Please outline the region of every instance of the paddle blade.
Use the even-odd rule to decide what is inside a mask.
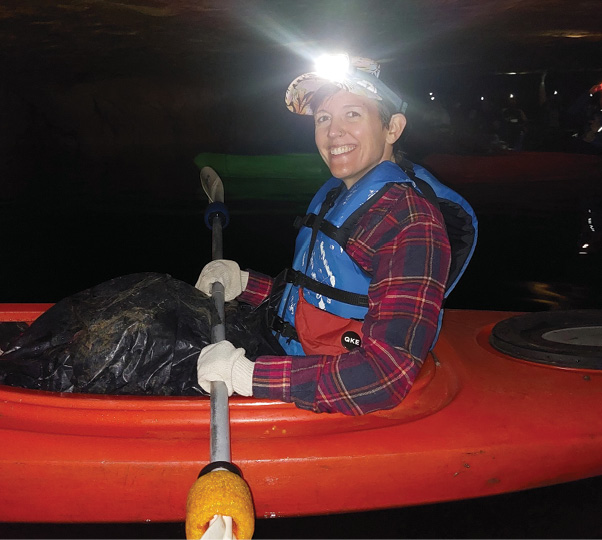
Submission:
[[[232,533],[239,540],[252,538],[254,530],[254,509],[250,490],[246,482],[238,475],[226,470],[213,470],[197,479],[189,493],[186,508],[186,539],[191,540],[199,540],[208,532],[209,526],[215,516],[230,516],[232,520]]]
[[[213,168],[207,166],[202,168],[200,172],[201,184],[208,198],[210,203],[217,202],[224,203],[224,189],[222,180]]]

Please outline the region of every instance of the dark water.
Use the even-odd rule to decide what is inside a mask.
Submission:
[[[53,302],[88,287],[124,274],[145,271],[165,272],[185,281],[194,283],[202,267],[211,258],[211,238],[202,218],[206,202],[202,193],[188,200],[169,201],[129,198],[106,200],[51,198],[0,203],[0,302]],[[470,188],[466,196],[475,208],[479,219],[479,242],[468,270],[448,300],[447,307],[462,308],[535,311],[539,310],[600,307],[602,298],[601,268],[600,205],[602,171],[598,185],[593,186],[594,197],[585,192],[577,199],[565,200],[570,184],[548,187],[528,198],[518,190],[515,202],[495,202],[498,194],[488,195],[492,188],[486,184]],[[305,207],[305,195],[286,203],[269,201],[269,193],[257,193],[257,199],[229,200],[231,222],[224,232],[224,257],[237,260],[243,268],[251,268],[274,275],[291,262],[296,231],[292,227],[293,218]],[[596,209],[596,234],[588,230],[587,218],[590,207]],[[579,254],[585,241],[590,244],[586,254]]]
[[[171,200],[130,195],[117,198],[63,197],[48,193],[43,197],[7,201],[0,206],[1,249],[0,280],[0,302],[51,302],[112,277],[140,271],[164,272],[193,283],[203,265],[210,257],[210,236],[203,223],[204,198],[201,192],[186,200]],[[588,237],[592,242],[586,254],[578,254],[587,232],[585,212],[595,198],[584,191],[582,198],[566,198],[570,184],[550,186],[528,197],[518,190],[514,199],[499,201],[486,184],[474,187],[466,195],[474,205],[480,217],[480,241],[469,270],[449,300],[448,307],[531,311],[602,306],[602,248],[599,237]],[[602,538],[602,477],[567,484],[488,498],[357,514],[293,519],[257,520],[257,538]],[[224,233],[225,257],[238,260],[241,265],[274,274],[290,261],[295,231],[290,227],[298,202],[278,203],[269,200],[269,193],[259,193],[256,200],[230,200],[231,223]],[[183,538],[183,524],[142,524],[78,525],[0,524],[0,538]]]

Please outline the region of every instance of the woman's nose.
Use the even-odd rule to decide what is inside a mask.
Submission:
[[[332,138],[337,138],[342,136],[344,132],[344,130],[342,126],[339,122],[335,122],[333,121],[330,126],[329,133],[329,137]]]

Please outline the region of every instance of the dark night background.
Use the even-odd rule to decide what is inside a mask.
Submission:
[[[439,165],[434,172],[470,200],[480,218],[480,241],[469,270],[449,300],[449,307],[531,311],[602,306],[602,240],[601,236],[602,162],[599,143],[584,143],[580,138],[590,116],[600,111],[599,94],[589,97],[589,89],[602,81],[602,4],[597,0],[370,0],[211,0],[133,1],[85,0],[4,0],[0,6],[0,302],[52,302],[108,279],[133,272],[158,270],[192,283],[210,256],[210,236],[202,221],[206,203],[194,158],[202,152],[254,155],[314,151],[311,119],[291,115],[284,106],[284,90],[295,76],[311,69],[311,57],[322,50],[346,50],[382,60],[383,77],[400,88],[410,105],[407,149],[411,160]],[[599,478],[484,499],[341,516],[257,521],[257,538],[397,537],[424,538],[600,538],[602,534],[602,482]],[[237,198],[224,176],[225,192],[233,216],[224,238],[225,257],[273,275],[289,262],[295,233],[289,224],[310,197],[284,177],[273,186],[291,186],[290,202],[274,203],[270,186],[259,182],[254,197]],[[0,538],[183,538],[183,524],[70,525],[0,524]],[[523,144],[514,150],[501,115],[511,92],[528,119]],[[470,158],[508,156],[504,166],[485,164],[482,177],[463,182],[473,171]],[[453,175],[440,154],[451,154],[467,159]],[[545,73],[545,102],[539,86]]]

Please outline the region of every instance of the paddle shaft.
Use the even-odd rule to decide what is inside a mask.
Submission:
[[[221,381],[211,382],[210,411],[211,415],[210,422],[210,462],[223,461],[231,462],[228,396],[226,384]],[[215,343],[225,339],[225,309],[224,288],[221,283],[215,282],[212,287],[212,297],[217,311],[218,321],[213,321],[211,332],[211,342]],[[212,260],[223,259],[222,223],[218,215],[212,219]]]

